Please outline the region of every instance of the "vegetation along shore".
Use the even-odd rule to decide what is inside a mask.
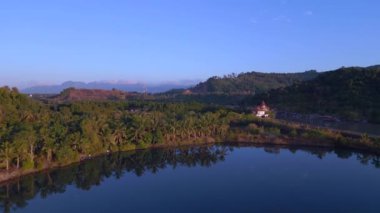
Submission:
[[[226,142],[239,143],[243,142],[259,144],[336,147],[343,147],[363,150],[375,153],[380,153],[380,139],[369,136],[365,134],[359,135],[318,128],[310,128],[303,125],[288,123],[274,119],[258,118],[249,111],[235,110],[221,106],[212,106],[194,102],[190,103],[161,102],[152,100],[106,101],[44,102],[36,101],[20,93],[15,89],[4,87],[0,89],[0,138],[1,142],[0,157],[1,165],[0,182],[33,172],[68,165],[95,156],[107,153],[156,147],[170,147],[193,144],[220,143]]]

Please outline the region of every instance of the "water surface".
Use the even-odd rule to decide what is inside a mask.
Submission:
[[[259,212],[263,211],[292,212],[380,212],[380,158],[376,156],[344,150],[306,149],[272,147],[203,146],[175,149],[158,149],[114,154],[93,159],[77,165],[25,177],[2,186],[0,193],[1,208],[6,212],[151,212]]]

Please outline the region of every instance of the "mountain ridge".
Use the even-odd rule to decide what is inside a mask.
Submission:
[[[214,76],[210,78],[205,81],[200,83],[189,89],[192,93],[203,94],[248,94],[252,95],[262,93],[268,91],[272,89],[289,86],[296,82],[301,81],[305,81],[310,80],[318,76],[320,74],[315,70],[310,70],[305,72],[293,73],[272,73],[254,72],[256,71],[249,72],[245,72],[238,74],[232,74],[226,75],[222,77]]]

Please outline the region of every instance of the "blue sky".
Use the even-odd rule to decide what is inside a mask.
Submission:
[[[98,1],[94,0],[45,0],[20,0],[16,1],[6,0],[0,4],[0,84],[23,86],[33,83],[58,83],[68,80],[87,81],[112,80],[156,82],[190,79],[205,79],[210,76],[256,70],[267,72],[297,72],[310,69],[325,70],[351,65],[366,66],[380,63],[380,0],[149,0],[113,0]]]

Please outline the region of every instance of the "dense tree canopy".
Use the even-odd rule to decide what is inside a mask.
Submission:
[[[147,100],[145,96],[131,100],[115,101],[104,100],[92,101],[38,101],[20,93],[14,88],[2,87],[0,91],[0,167],[2,174],[33,169],[40,169],[56,165],[64,165],[84,159],[97,154],[145,148],[153,146],[168,145],[192,144],[222,141],[257,141],[280,136],[299,137],[309,139],[321,139],[342,145],[352,145],[350,140],[340,134],[325,130],[321,130],[289,124],[283,124],[273,120],[264,121],[253,116],[251,112],[238,111],[234,108],[212,105],[191,101],[194,96],[190,95],[187,101],[172,99],[151,98]],[[289,87],[279,89],[260,95],[254,96],[259,100],[266,100],[271,104],[305,112],[321,112],[343,114],[353,117],[364,117],[379,123],[380,107],[380,75],[379,66],[369,68],[351,68],[320,74],[316,79],[295,84]],[[361,137],[356,135],[352,141],[362,143],[365,150],[372,147],[379,148],[379,143],[365,136]],[[246,74],[231,76],[226,78],[236,79],[243,78]],[[228,99],[229,95],[221,96],[216,96],[222,100]],[[200,94],[199,99],[204,98]]]
[[[342,68],[335,71],[331,71],[320,74],[318,77],[310,81],[300,82],[288,87],[272,90],[266,93],[255,96],[246,102],[248,104],[254,103],[265,99],[267,102],[280,108],[296,112],[330,114],[335,114],[345,119],[354,120],[360,120],[364,119],[376,123],[380,123],[380,66],[371,66],[373,67],[362,68],[358,67]]]
[[[27,169],[45,166],[53,162],[65,164],[95,154],[107,152],[142,148],[155,144],[206,141],[210,138],[223,138],[229,127],[229,121],[241,115],[222,108],[208,107],[204,105],[195,103],[191,104],[146,102],[140,101],[119,102],[103,101],[82,101],[78,102],[45,104],[35,101],[24,95],[18,93],[16,89],[0,88],[0,130],[1,158],[4,169],[17,168]]]
[[[296,82],[309,80],[314,78],[318,76],[318,73],[315,71],[309,71],[301,73],[270,73],[250,72],[238,74],[233,74],[222,77],[211,77],[206,81],[201,83],[190,89],[193,93],[210,94],[216,93],[219,94],[258,94],[272,89],[284,87],[294,84]]]

